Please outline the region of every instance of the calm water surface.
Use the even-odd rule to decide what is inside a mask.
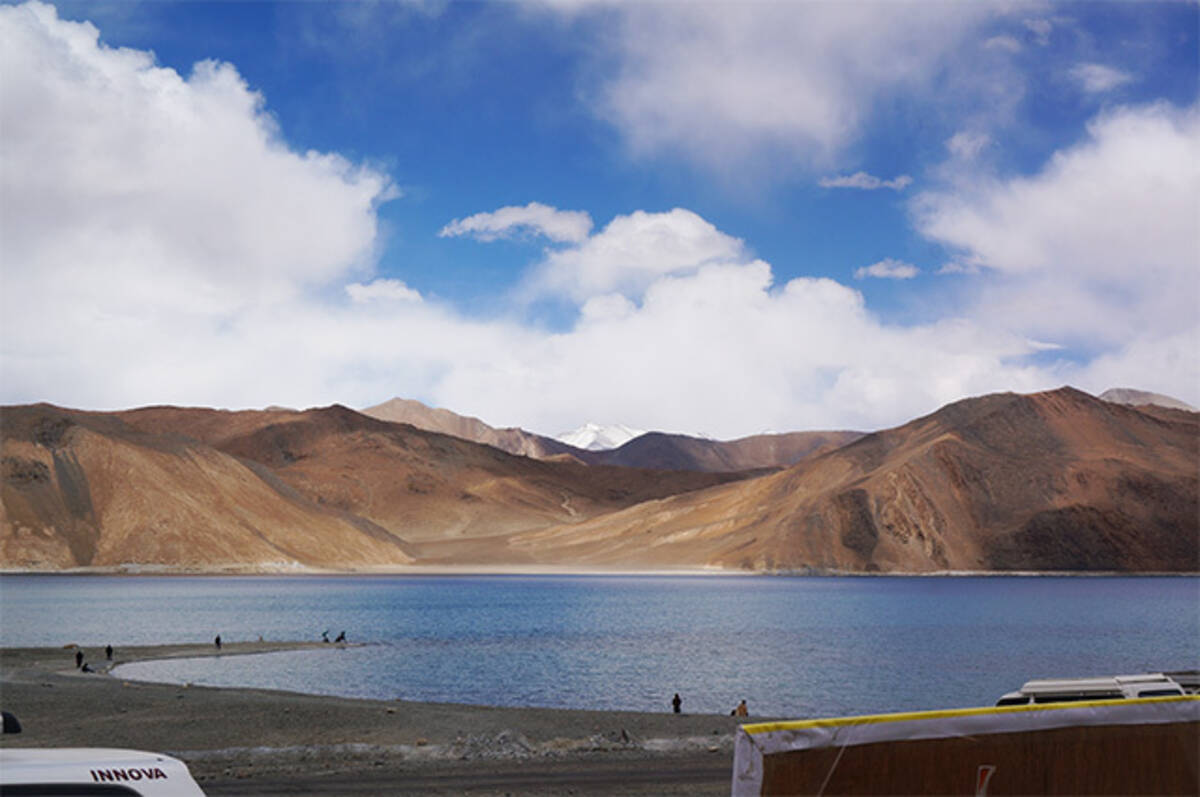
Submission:
[[[365,647],[127,665],[119,669],[122,678],[275,688],[346,696],[489,704],[665,711],[677,690],[688,712],[726,712],[745,697],[753,714],[801,717],[988,704],[1031,677],[1096,675],[1200,667],[1200,578],[1095,578],[479,577],[127,577],[1,576],[0,581],[0,643],[5,646],[122,645],[208,641],[219,632],[225,640],[316,640],[327,629]]]

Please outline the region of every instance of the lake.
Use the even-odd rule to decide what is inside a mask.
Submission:
[[[141,577],[0,575],[0,643],[4,646],[127,645],[242,640],[315,640],[342,632],[363,647],[131,664],[119,669],[120,678],[271,688],[342,696],[503,705],[663,711],[678,691],[686,712],[727,712],[743,697],[754,715],[805,717],[992,704],[998,696],[1035,677],[1101,675],[1200,667],[1200,579],[1189,577],[889,577],[427,576]]]

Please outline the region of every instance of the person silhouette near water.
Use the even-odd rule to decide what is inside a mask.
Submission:
[[[220,650],[222,645],[219,633],[214,640],[214,644],[217,650]]]
[[[346,642],[346,636],[345,631],[341,631],[337,637],[335,638],[335,642],[340,643]]]
[[[681,707],[682,701],[680,695],[676,692],[671,702],[673,709],[673,713],[677,714],[681,714]]]
[[[113,657],[113,648],[110,643],[108,646],[107,644],[105,649],[106,655],[106,660],[111,661]]]
[[[84,656],[83,652],[81,650],[77,650],[75,654],[75,661],[77,669],[81,669],[82,667]]]
[[[327,643],[331,642],[328,635],[330,631],[326,630],[322,632],[322,642]]]
[[[746,701],[744,698],[731,712],[731,716],[744,717],[748,717],[748,710]]]

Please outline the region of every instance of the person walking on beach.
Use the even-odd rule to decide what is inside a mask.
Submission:
[[[681,714],[681,707],[682,701],[680,695],[676,692],[671,702],[673,709],[673,713],[677,714]]]
[[[222,645],[219,633],[214,640],[214,644],[217,650],[220,650]]]
[[[106,657],[107,661],[112,661],[113,655],[113,647],[109,644],[105,647]]]
[[[84,656],[83,652],[81,650],[77,650],[75,654],[75,661],[77,670],[82,668]]]

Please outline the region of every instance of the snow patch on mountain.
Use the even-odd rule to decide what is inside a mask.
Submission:
[[[645,430],[638,430],[619,424],[606,426],[589,422],[574,430],[558,435],[556,439],[567,444],[583,449],[596,451],[614,449],[635,438],[645,434]]]

